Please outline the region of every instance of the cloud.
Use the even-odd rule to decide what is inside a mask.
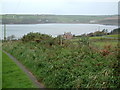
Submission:
[[[52,2],[50,3],[59,2],[57,3],[62,2],[119,2],[119,0],[2,0],[2,2],[20,2],[20,1],[29,3],[33,2],[32,3],[38,2],[37,3],[47,2],[45,3],[49,2],[48,3]]]
[[[118,0],[103,0],[105,1],[107,2],[101,2],[99,1],[104,1],[102,0],[88,0],[90,1],[86,0],[3,0],[2,6],[2,10],[3,12],[1,13],[8,13],[6,14],[15,13],[19,13],[30,14],[37,13],[37,14],[41,13],[45,14],[43,13],[62,14],[116,14],[117,12],[117,7],[118,9],[117,2],[115,2],[115,1],[119,1]],[[98,1],[100,2],[99,4]],[[113,1],[114,1],[113,3],[112,1]]]

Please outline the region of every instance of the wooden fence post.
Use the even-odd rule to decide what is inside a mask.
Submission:
[[[4,40],[6,40],[6,24],[4,24]]]

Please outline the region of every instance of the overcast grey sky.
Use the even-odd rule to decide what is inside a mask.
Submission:
[[[109,15],[118,14],[118,1],[120,0],[102,0],[98,1],[92,0],[3,0],[2,3],[2,13],[5,14],[49,14],[66,15]]]

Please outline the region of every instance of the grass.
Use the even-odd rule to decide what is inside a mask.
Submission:
[[[85,37],[81,38],[80,42],[75,42],[75,44],[72,42],[67,40],[63,41],[63,45],[59,44],[59,40],[51,38],[52,39],[44,39],[48,36],[45,37],[44,38],[42,34],[43,39],[38,36],[37,36],[40,41],[41,42],[36,41],[36,39],[32,38],[34,40],[28,39],[32,37],[33,37],[34,34],[29,35],[28,33],[28,36],[17,41],[12,41],[4,42],[3,45],[3,49],[5,50],[11,54],[15,57],[22,63],[37,77],[38,81],[42,82],[46,88],[115,88],[120,86],[119,83],[120,82],[119,75],[119,65],[117,64],[119,56],[117,55],[119,50],[120,49],[116,46],[116,42],[113,43],[114,47],[110,46],[112,42],[112,40],[108,41],[109,40],[102,40],[90,41]],[[100,42],[102,44],[99,46]],[[23,41],[26,40],[28,41]],[[108,43],[105,42],[107,41]]]
[[[93,37],[89,37],[89,40],[97,40],[106,39],[101,36],[95,36]],[[80,36],[79,38],[74,38],[70,40],[72,41],[79,41],[80,40]]]
[[[99,41],[93,42],[93,44],[100,48],[104,48],[102,47],[107,46],[109,45],[113,47],[116,47],[118,45],[118,41],[113,41],[115,40],[111,41],[110,40],[106,41]]]
[[[99,36],[89,37],[89,40],[97,40],[99,44],[99,39],[101,42],[101,40],[105,41],[106,40],[111,43],[112,43],[109,39],[109,38],[104,38],[107,37],[112,37],[110,39],[113,41],[115,38],[116,40],[114,41],[116,41],[119,36],[120,38],[120,35],[114,34],[116,35],[105,35],[105,37],[101,36]],[[80,37],[75,38],[71,39],[71,41],[76,42],[78,42],[80,39]],[[113,44],[114,43],[116,42],[113,42]]]
[[[29,79],[24,73],[25,72],[22,72],[18,66],[4,53],[2,53],[2,62],[3,60],[2,64],[3,68],[2,69],[2,88],[34,88],[37,86],[33,85],[33,84]]]
[[[117,85],[112,82],[116,82],[116,80],[114,76],[113,75],[113,71],[114,71],[113,67],[116,61],[116,58],[114,54],[109,55],[109,52],[107,56],[103,56],[99,51],[97,52],[93,50],[86,46],[81,46],[78,48],[72,46],[68,47],[59,47],[55,46],[51,47],[47,47],[47,46],[31,42],[25,43],[24,44],[20,42],[10,42],[12,43],[7,42],[9,43],[3,46],[5,46],[4,49],[6,49],[19,60],[34,74],[37,78],[39,80],[46,86],[44,87],[53,88],[81,88],[79,87],[86,88],[106,88],[117,87]],[[24,57],[24,61],[23,59]]]
[[[100,36],[97,36],[93,37],[89,37],[90,40],[94,40],[95,39],[99,40],[102,39],[106,39],[104,37]],[[120,35],[118,34],[114,34],[116,35],[105,35],[105,37],[110,37],[114,39],[115,38],[116,38],[120,37]]]
[[[2,89],[2,54],[1,45],[0,47],[0,89]],[[1,41],[0,43],[1,44]]]
[[[98,40],[103,38],[100,36],[96,36],[98,37],[89,37],[90,40],[98,39]]]
[[[111,37],[116,38],[120,37],[120,34],[116,34],[114,35],[106,35],[106,37]]]
[[[118,40],[110,40],[103,38],[100,36],[96,37],[89,37],[89,39],[92,43],[93,44],[96,46],[101,48],[105,46],[106,45],[111,45],[112,47],[116,47],[118,44]],[[72,42],[76,43],[81,39],[79,38],[75,38],[71,39]],[[117,35],[112,35],[115,36]],[[112,36],[111,34],[110,36]],[[108,36],[109,36],[109,35],[108,34]]]

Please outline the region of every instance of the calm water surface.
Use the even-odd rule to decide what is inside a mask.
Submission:
[[[97,24],[18,24],[16,25],[6,25],[7,33],[6,31],[7,35],[6,34],[7,38],[9,36],[14,35],[17,37],[15,38],[20,38],[24,35],[30,32],[40,32],[40,33],[52,35],[54,37],[58,35],[63,34],[65,32],[71,32],[72,34],[79,35],[81,34],[93,32],[99,30],[108,29],[108,31],[110,31],[118,27],[116,26],[101,25]],[[2,31],[2,35],[3,37],[3,33]],[[3,32],[3,27],[2,30]]]

